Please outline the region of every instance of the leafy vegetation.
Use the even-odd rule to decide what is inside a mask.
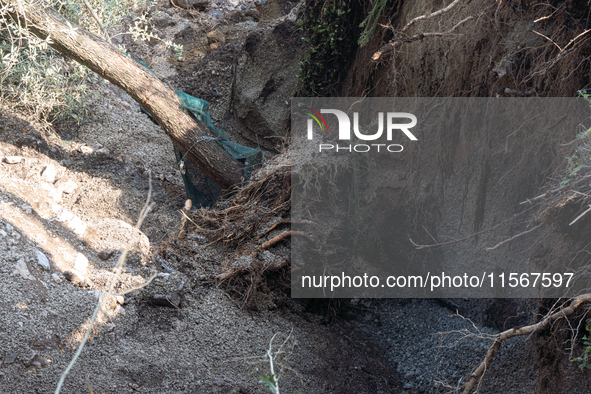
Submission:
[[[24,27],[7,16],[11,6],[0,7],[0,87],[0,101],[6,104],[24,109],[33,115],[36,119],[50,122],[62,119],[72,119],[79,123],[89,112],[87,103],[90,102],[88,90],[89,84],[98,82],[99,78],[84,66],[66,58],[50,47],[51,39],[39,40]],[[104,36],[103,28],[110,31],[120,31],[123,20],[132,8],[142,8],[147,11],[140,15],[125,34],[130,34],[134,40],[149,40],[154,37],[160,40],[151,30],[150,19],[146,12],[155,6],[155,2],[120,0],[61,0],[55,1],[43,0],[38,3],[40,7],[53,7],[68,19],[94,34]],[[182,47],[169,42],[162,41],[168,48],[172,48],[177,56],[182,56]]]
[[[361,23],[360,27],[364,28],[358,41],[360,46],[365,46],[369,42],[373,35],[377,26],[378,22],[380,18],[384,13],[386,5],[389,0],[376,0],[374,4],[372,9],[365,20]]]
[[[305,34],[301,39],[310,45],[309,52],[301,63],[298,75],[299,82],[296,95],[301,97],[332,96],[337,95],[339,86],[346,76],[347,68],[357,48],[357,40],[359,36],[361,18],[363,14],[362,4],[358,1],[318,0],[307,0],[300,9],[300,24]]]
[[[579,368],[582,372],[586,368],[591,370],[591,337],[587,335],[582,337],[585,348],[584,353],[579,357],[574,358],[570,361],[575,362],[580,362]],[[588,333],[591,333],[591,319],[587,319],[587,323],[585,328]]]
[[[566,174],[560,183],[560,187],[565,186],[577,178],[580,171],[587,166],[591,157],[591,128],[590,128],[578,134],[576,138],[580,143],[573,155],[566,157],[567,161],[567,169]],[[591,107],[591,95],[585,91],[579,91],[579,96],[585,98]]]

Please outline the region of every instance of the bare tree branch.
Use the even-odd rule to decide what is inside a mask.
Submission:
[[[494,338],[493,343],[490,347],[483,361],[474,371],[469,377],[462,390],[462,394],[470,394],[477,382],[479,382],[490,365],[492,361],[498,352],[503,342],[512,337],[529,335],[545,328],[551,323],[555,321],[573,314],[576,309],[582,304],[591,301],[591,294],[584,294],[572,299],[569,306],[561,308],[556,312],[547,316],[539,322],[535,324],[523,327],[516,327],[500,333]]]

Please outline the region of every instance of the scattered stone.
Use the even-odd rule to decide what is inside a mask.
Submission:
[[[78,235],[82,235],[86,232],[87,226],[78,216],[69,211],[64,209],[60,214],[57,219],[59,221],[63,223],[68,228]]]
[[[110,150],[108,148],[104,147],[101,148],[97,150],[96,149],[96,154],[108,155],[110,154]]]
[[[4,364],[12,364],[16,361],[18,354],[17,352],[10,354],[5,357]]]
[[[25,258],[22,258],[17,261],[15,268],[16,268],[13,274],[17,274],[24,278],[25,279],[31,280],[35,280],[35,277],[32,276],[30,272],[24,259]]]
[[[229,13],[227,19],[232,22],[236,23],[243,22],[246,20],[246,17],[244,13],[239,10],[236,10]]]
[[[71,282],[75,285],[81,287],[88,287],[89,285],[88,280],[80,273],[74,270],[68,270],[63,273],[63,274],[66,280],[67,280]]]
[[[51,163],[42,171],[41,175],[41,179],[47,182],[52,183],[55,181],[57,175],[57,171],[53,163]]]
[[[9,164],[16,164],[21,162],[22,161],[22,157],[18,156],[8,156],[6,157],[5,158],[5,162]]]
[[[209,45],[211,46],[210,47],[212,51],[218,49],[219,45],[219,43],[213,43]],[[212,73],[213,74],[215,74],[213,70]]]
[[[51,364],[52,361],[34,353],[31,358],[27,361],[25,362],[25,366],[29,367],[32,366],[41,369],[43,366]]]
[[[117,306],[114,311],[115,315],[120,315],[124,316],[125,314],[125,310],[121,305],[117,305]]]
[[[103,260],[108,260],[113,256],[114,252],[113,250],[104,250],[98,253],[98,257]]]
[[[14,228],[13,226],[8,223],[6,223],[6,226],[5,226],[7,230],[8,231],[13,232]]]
[[[250,9],[245,12],[244,16],[251,19],[255,22],[259,22],[260,20],[260,14],[256,8],[255,7],[251,7]]]
[[[406,383],[403,387],[405,390],[412,389],[413,387],[412,383]]]
[[[84,145],[82,145],[79,147],[79,151],[84,154],[89,155],[93,153],[94,151],[94,149],[92,147]]]
[[[191,10],[195,10],[203,12],[209,10],[211,0],[181,0],[183,1],[178,1],[178,6],[184,9]]]
[[[181,293],[174,291],[176,292],[172,292],[164,294],[153,294],[152,301],[154,305],[169,307],[178,308],[180,309],[181,305]]]
[[[165,12],[159,12],[158,14],[154,16],[153,20],[154,26],[160,29],[163,29],[167,27],[173,26],[177,23],[176,22],[172,17]]]
[[[89,263],[89,262],[85,255],[81,253],[78,253],[76,257],[74,265],[74,269],[84,275],[87,271]]]
[[[7,236],[7,234],[4,230],[0,229],[0,236],[5,237]]]
[[[37,258],[37,263],[46,270],[50,270],[50,264],[48,259],[45,255],[45,254],[37,250],[35,251]]]
[[[216,43],[220,45],[224,45],[226,43],[226,39],[224,34],[221,31],[217,30],[213,30],[206,34],[208,44],[212,45],[210,44]]]
[[[77,184],[73,181],[69,179],[62,178],[56,182],[55,186],[57,190],[62,192],[66,194],[72,194],[75,190],[77,188]]]
[[[129,246],[128,262],[133,263],[144,262],[147,258],[150,252],[150,242],[144,233],[127,223],[117,219],[103,219],[88,224],[88,235],[85,240],[91,248],[98,250],[102,250],[107,246],[109,250],[123,250]]]
[[[173,273],[159,273],[157,276],[147,288],[152,299],[152,303],[155,305],[177,308],[181,309],[182,303],[182,294],[189,279],[185,275],[178,272]]]
[[[406,373],[404,377],[405,379],[409,379],[413,378],[415,374],[414,371],[410,371]]]
[[[53,280],[57,283],[62,283],[64,280],[65,279],[63,274],[60,272],[53,272],[51,276]]]
[[[44,182],[40,182],[39,184],[39,188],[46,191],[51,199],[56,203],[60,203],[62,200],[62,192],[56,189],[54,185],[50,183]]]
[[[114,298],[117,303],[117,304],[122,305],[124,304],[125,300],[123,296],[115,296]]]

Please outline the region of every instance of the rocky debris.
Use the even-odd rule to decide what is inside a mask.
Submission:
[[[257,23],[260,19],[260,15],[258,11],[254,7],[244,12],[240,10],[233,11],[228,14],[227,19],[232,22],[237,23],[244,22],[249,20]]]
[[[150,295],[151,302],[155,305],[169,307],[178,308],[182,307],[183,292],[188,289],[188,278],[184,275],[178,272],[174,272],[172,273],[159,273],[155,279],[151,283],[148,287],[148,291]]]
[[[52,183],[56,180],[57,172],[57,171],[53,163],[51,163],[42,171],[41,176],[41,180],[51,183]]]
[[[5,162],[9,164],[16,164],[21,162],[22,161],[22,157],[18,156],[6,156],[4,159]]]
[[[178,0],[174,2],[176,3],[175,4],[180,7],[187,10],[195,10],[203,12],[207,11],[211,8],[210,7],[211,0]]]
[[[108,148],[104,147],[97,149],[95,153],[101,155],[108,155],[110,154],[110,150]]]
[[[136,260],[144,261],[149,254],[150,246],[149,240],[144,233],[129,224],[117,219],[103,219],[89,224],[87,233],[85,239],[89,246],[97,250],[110,251],[119,250],[121,251],[128,247],[130,248],[130,253],[128,256],[128,263],[138,262]]]
[[[66,194],[71,194],[76,190],[77,186],[76,182],[73,181],[69,179],[61,178],[54,185],[57,190],[62,192]]]
[[[35,280],[35,277],[31,274],[25,261],[24,258],[20,258],[17,262],[15,266],[15,271],[13,271],[13,274],[20,275],[22,278],[30,280]]]
[[[55,188],[55,186],[50,183],[44,182],[40,182],[39,184],[39,188],[46,191],[53,202],[57,203],[61,203],[62,201],[62,192]]]
[[[69,229],[79,236],[85,234],[87,228],[87,224],[82,221],[78,216],[69,211],[64,209],[57,218],[57,220],[65,225]]]
[[[94,148],[84,145],[82,145],[78,148],[80,152],[86,155],[89,155],[93,153],[94,152]]]
[[[113,250],[104,250],[98,253],[98,257],[103,260],[108,260],[113,256],[114,252]]]
[[[222,45],[226,43],[226,39],[224,34],[219,30],[213,30],[206,34],[208,44],[211,44],[209,45],[216,43],[220,45]]]
[[[3,362],[3,364],[13,364],[16,360],[18,356],[18,355],[17,351],[6,356]]]
[[[87,258],[84,254],[80,253],[78,253],[75,260],[74,265],[74,269],[84,275],[87,272],[88,268],[89,262]]]
[[[63,274],[66,280],[70,281],[71,282],[75,285],[83,288],[88,287],[91,285],[90,281],[79,272],[75,270],[66,270]]]
[[[236,69],[233,103],[233,113],[245,128],[244,137],[268,149],[276,150],[277,146],[288,133],[291,108],[287,101],[296,87],[299,64],[305,52],[305,46],[302,42],[298,25],[293,21],[288,19],[272,27],[255,31],[248,36],[244,44]]]
[[[164,12],[158,12],[152,19],[154,26],[160,30],[173,26],[177,23],[168,13]]]
[[[64,275],[60,272],[53,272],[51,276],[54,281],[54,282],[58,283],[58,284],[63,282],[65,278],[64,279]]]
[[[28,358],[30,359],[23,364],[27,367],[35,367],[39,369],[40,369],[44,366],[51,364],[52,361],[41,356],[35,353],[33,353],[32,357]]]
[[[45,255],[45,254],[39,251],[35,251],[37,258],[37,263],[44,269],[48,271],[49,269],[50,271],[50,264],[48,259]]]

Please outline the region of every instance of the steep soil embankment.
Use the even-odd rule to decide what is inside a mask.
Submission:
[[[438,261],[442,267],[463,267],[480,261],[494,266],[503,262],[528,261],[562,267],[573,260],[576,252],[585,251],[589,240],[586,221],[576,229],[564,227],[586,209],[583,201],[565,198],[554,206],[554,215],[541,216],[545,208],[519,203],[555,188],[564,177],[565,157],[571,154],[573,146],[568,144],[576,135],[576,129],[545,124],[531,132],[518,133],[498,127],[493,133],[475,129],[462,132],[435,133],[412,150],[411,161],[391,170],[404,181],[397,203],[383,210],[406,229],[390,234],[398,249],[405,248],[408,258]],[[553,1],[546,3],[476,1],[458,4],[443,13],[411,22],[415,18],[449,6],[439,1],[396,1],[389,3],[372,40],[356,53],[341,91],[341,96],[466,97],[577,97],[579,89],[588,89],[590,81],[589,37],[585,34],[589,24],[588,5],[584,2]],[[571,361],[572,334],[570,330],[558,339],[548,330],[533,348],[542,369],[541,388],[550,392],[583,392],[586,380]],[[523,305],[512,300],[485,299],[450,301],[478,323],[500,328],[519,324],[506,318],[519,315]],[[433,243],[433,238],[440,240],[462,239],[507,221],[504,225],[457,244],[417,252],[409,241],[407,234],[420,244]],[[528,229],[541,220],[549,224],[490,252],[485,249]],[[526,372],[528,364],[511,365]],[[579,266],[586,264],[578,253]],[[557,119],[564,113],[556,108]],[[509,392],[518,392],[517,384]],[[521,116],[517,109],[513,116]]]

